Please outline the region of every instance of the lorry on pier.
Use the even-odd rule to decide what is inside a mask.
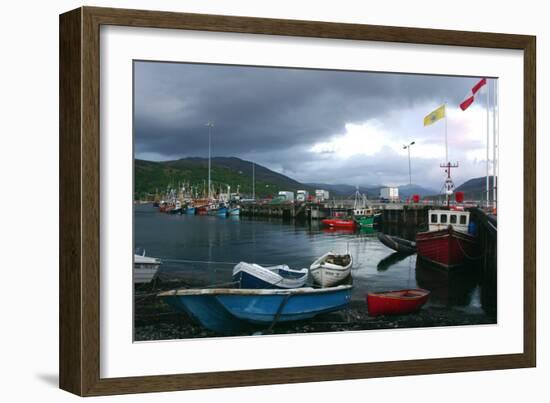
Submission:
[[[315,191],[315,198],[317,202],[322,202],[330,199],[329,191],[328,190],[318,189],[316,190]]]
[[[296,201],[299,202],[307,202],[309,197],[309,192],[305,190],[298,190],[296,196]]]
[[[293,202],[294,200],[294,192],[290,191],[279,191],[278,194],[277,199],[281,199],[288,202]]]

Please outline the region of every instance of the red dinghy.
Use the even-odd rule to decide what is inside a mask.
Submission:
[[[343,228],[354,228],[358,225],[356,221],[352,219],[334,218],[326,218],[328,219],[323,219],[321,222],[325,225],[330,227]]]
[[[367,300],[369,316],[387,315],[396,314],[403,314],[417,311],[425,304],[429,297],[430,292],[423,289],[405,289],[407,290],[390,291],[378,293],[367,293]]]

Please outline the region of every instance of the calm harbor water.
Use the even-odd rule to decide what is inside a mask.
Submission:
[[[440,311],[452,311],[455,316],[463,313],[470,318],[479,315],[481,323],[486,323],[495,317],[494,305],[481,296],[487,292],[477,270],[469,270],[452,276],[417,262],[416,255],[401,257],[379,242],[375,232],[351,232],[325,229],[315,222],[311,224],[263,218],[171,215],[160,213],[149,204],[134,207],[134,247],[145,249],[148,256],[158,257],[164,260],[159,273],[161,279],[178,279],[195,288],[230,282],[233,266],[240,261],[253,262],[263,265],[287,264],[292,268],[308,267],[318,257],[328,251],[343,252],[349,249],[354,258],[353,277],[353,301],[359,303],[364,301],[366,292],[392,290],[408,288],[425,288],[431,291],[431,296],[424,309],[436,308]]]

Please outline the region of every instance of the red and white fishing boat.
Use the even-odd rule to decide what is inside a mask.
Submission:
[[[416,233],[416,246],[418,256],[429,262],[446,269],[461,266],[466,262],[477,258],[479,254],[477,238],[475,235],[475,226],[470,226],[470,213],[459,207],[449,207],[450,203],[450,197],[453,193],[453,184],[450,175],[451,168],[459,166],[448,163],[442,166],[446,168],[447,178],[445,183],[447,204],[446,209],[434,209],[428,211],[428,217],[429,229],[425,232]]]
[[[461,265],[471,259],[475,259],[479,254],[477,239],[474,235],[468,233],[470,213],[463,211],[462,212],[450,210],[429,210],[429,231],[417,233],[416,238],[416,242],[417,252],[420,257],[430,262],[447,269]]]
[[[368,310],[369,316],[387,315],[396,314],[404,314],[418,311],[426,302],[428,300],[430,292],[423,289],[405,289],[407,290],[390,291],[375,293],[368,293],[367,298]]]

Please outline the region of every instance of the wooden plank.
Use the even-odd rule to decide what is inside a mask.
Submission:
[[[80,94],[81,82],[81,11],[77,9],[60,16],[59,56],[60,60],[59,91],[60,98],[59,130],[60,142],[59,146],[60,186],[59,224],[60,228],[59,251],[60,270],[59,275],[59,298],[60,302],[59,315],[59,382],[62,389],[81,395],[82,351],[82,335],[81,286],[82,282],[80,262],[81,258],[81,129],[81,98]]]

